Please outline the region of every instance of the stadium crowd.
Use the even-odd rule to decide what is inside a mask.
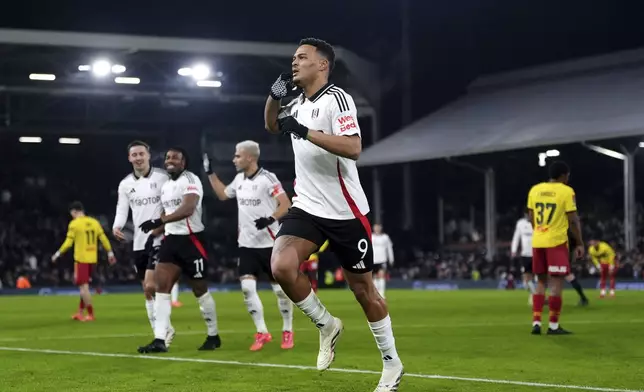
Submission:
[[[18,278],[25,275],[34,287],[42,286],[51,287],[72,285],[73,269],[71,254],[67,254],[60,263],[52,266],[51,257],[64,239],[69,219],[66,210],[72,195],[82,200],[91,200],[89,214],[98,218],[111,239],[119,263],[108,268],[104,252],[93,280],[97,285],[134,283],[136,279],[133,268],[130,243],[118,243],[110,234],[114,211],[115,190],[103,194],[98,198],[87,194],[73,182],[61,177],[24,176],[14,171],[3,171],[2,175],[4,180],[0,196],[0,285],[7,288],[14,287]],[[465,220],[450,219],[446,223],[446,242],[440,250],[426,250],[423,244],[410,242],[405,234],[390,227],[389,233],[395,244],[396,264],[390,272],[391,276],[409,280],[418,279],[498,279],[504,274],[511,273],[516,277],[520,275],[519,266],[511,260],[509,247],[516,220],[521,214],[516,208],[499,215],[498,222],[500,244],[498,254],[494,261],[488,262],[485,257],[485,240],[482,230]],[[205,201],[209,253],[216,262],[210,265],[208,275],[213,282],[225,283],[236,281],[236,243],[235,232],[229,229],[236,226],[235,214],[207,213],[218,209],[231,207]],[[623,251],[623,222],[620,214],[588,213],[582,216],[585,239],[595,238],[605,240],[617,250],[619,261],[618,277],[623,278],[644,279],[644,237],[639,237],[637,250],[627,253]],[[573,264],[576,274],[581,277],[591,276],[594,271],[591,262],[581,261]],[[639,204],[637,214],[638,227],[644,228],[644,208]],[[131,225],[126,230],[132,231]]]

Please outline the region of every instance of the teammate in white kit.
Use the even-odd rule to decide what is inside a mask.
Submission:
[[[212,170],[210,159],[205,153],[203,163],[211,185],[218,198],[223,201],[236,197],[238,208],[238,231],[239,259],[238,272],[245,304],[256,326],[255,339],[249,350],[254,351],[261,350],[266,343],[272,341],[272,336],[268,331],[264,317],[263,305],[257,291],[257,280],[263,272],[269,277],[274,292],[278,299],[278,307],[283,318],[282,349],[293,349],[293,311],[292,303],[281,288],[274,280],[270,267],[271,253],[279,227],[278,221],[287,213],[291,203],[276,176],[258,165],[260,150],[258,143],[248,140],[237,144],[233,160],[238,173],[230,184],[225,185]]]
[[[155,305],[156,320],[154,330],[155,339],[147,346],[139,347],[139,353],[168,352],[163,337],[169,324],[172,306],[170,291],[182,272],[187,276],[193,292],[198,301],[201,312],[207,327],[207,339],[198,350],[213,350],[221,346],[221,342],[218,333],[215,301],[209,292],[205,278],[208,259],[204,243],[204,226],[202,222],[202,209],[203,189],[201,181],[197,176],[186,169],[188,162],[188,154],[181,148],[175,147],[168,150],[165,157],[165,168],[171,178],[162,186],[161,201],[163,210],[160,218],[148,220],[139,226],[146,233],[164,226],[165,236],[159,252],[159,260],[155,269],[156,294]]]
[[[162,185],[170,178],[166,172],[150,166],[150,158],[149,145],[141,141],[133,141],[128,146],[128,159],[133,168],[133,172],[124,178],[120,183],[118,189],[118,199],[113,227],[113,233],[116,238],[122,241],[127,240],[122,230],[126,223],[131,208],[134,228],[133,246],[135,261],[135,271],[142,284],[146,300],[145,304],[150,324],[153,330],[155,324],[154,301],[155,288],[154,277],[154,269],[157,262],[162,237],[160,235],[163,231],[162,226],[148,234],[142,232],[138,226],[146,220],[160,218],[161,206],[160,202]],[[166,346],[170,345],[176,332],[170,323],[168,329],[165,340]]]
[[[274,277],[288,296],[312,321],[320,331],[320,346],[317,362],[318,370],[327,370],[335,357],[335,345],[343,330],[343,322],[330,314],[313,291],[307,277],[299,273],[299,265],[313,253],[328,239],[332,250],[342,265],[347,282],[365,313],[383,359],[383,371],[376,392],[397,391],[403,374],[403,365],[397,353],[386,302],[378,292],[372,279],[373,251],[369,218],[369,204],[360,183],[356,163],[361,151],[361,140],[356,107],[351,96],[328,81],[334,65],[335,53],[330,44],[318,39],[303,39],[292,58],[292,74],[283,74],[273,83],[265,109],[265,127],[270,132],[290,135],[294,152],[296,179],[293,206],[284,218],[273,249],[271,265]],[[280,101],[293,89],[293,85],[301,88],[303,93],[283,108]]]
[[[531,222],[530,224],[528,213],[526,212],[523,217],[517,221],[511,245],[511,255],[512,259],[516,259],[518,255],[520,257],[522,277],[524,286],[530,291],[528,303],[532,305],[532,295],[536,293],[536,289],[532,267],[532,238],[533,230]],[[520,254],[518,254],[519,244],[521,249]]]
[[[393,267],[394,261],[393,244],[389,236],[385,233],[383,231],[382,225],[376,223],[373,228],[372,240],[374,257],[374,267],[373,271],[375,276],[373,280],[378,291],[383,298],[385,297],[386,281],[386,273],[388,264]]]

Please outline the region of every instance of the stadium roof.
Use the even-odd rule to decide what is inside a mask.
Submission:
[[[121,130],[150,132],[181,126],[183,130],[212,128],[221,129],[224,124],[241,128],[247,123],[254,129],[263,129],[263,108],[270,84],[282,72],[291,68],[291,60],[296,44],[125,35],[96,33],[0,29],[0,131],[14,131],[15,135],[66,132],[83,133],[108,132]],[[378,104],[379,89],[377,67],[345,49],[336,46],[337,59],[333,80],[351,92],[363,115]],[[212,67],[211,78],[221,83],[217,88],[198,87],[194,79],[177,74],[180,68],[192,66],[196,63],[204,63]],[[89,66],[99,59],[126,66],[123,73],[97,77],[90,71],[79,69],[84,65]],[[138,84],[118,84],[115,77],[138,78]],[[54,80],[31,80],[32,74],[54,77]]]
[[[259,65],[272,64],[271,75],[290,69],[290,63],[295,48],[295,44],[185,38],[127,35],[97,33],[10,29],[0,29],[0,43],[4,52],[20,50],[18,48],[31,47],[40,52],[32,53],[32,59],[38,55],[42,58],[56,54],[60,55],[61,48],[72,49],[81,49],[71,52],[88,56],[103,52],[117,54],[122,58],[146,57],[147,62],[153,63],[160,58],[162,53],[173,52],[175,60],[180,57],[188,59],[187,53],[204,56],[216,56],[219,61],[226,56],[244,60],[253,57],[256,64],[258,57],[266,60]],[[376,104],[380,93],[377,67],[354,53],[341,47],[336,47],[336,59],[340,66],[334,77],[345,78],[342,82],[359,91],[373,104]],[[257,70],[258,65],[254,64],[246,72],[246,78],[254,81],[263,80],[263,74]],[[242,65],[241,61],[229,68],[247,68],[249,61]],[[66,64],[68,72],[79,64]],[[262,83],[262,95],[266,95],[266,85]],[[3,53],[2,62],[8,61],[7,53]],[[253,99],[248,95],[241,95],[242,100]],[[176,67],[171,73],[176,76]],[[82,93],[79,88],[73,93]],[[156,64],[157,68],[163,65]]]
[[[371,146],[362,153],[359,165],[368,166],[435,159],[504,151],[524,148],[644,135],[644,50],[634,50],[481,78],[473,83],[464,97]]]

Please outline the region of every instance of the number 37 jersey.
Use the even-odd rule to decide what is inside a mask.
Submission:
[[[532,240],[533,248],[549,248],[558,246],[567,242],[568,238],[568,231],[569,227],[567,214],[577,210],[574,190],[569,186],[565,184],[557,182],[543,182],[532,187],[529,193],[527,207],[532,210],[534,229]]]

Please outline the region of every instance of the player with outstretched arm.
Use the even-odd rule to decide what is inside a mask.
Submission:
[[[286,214],[291,203],[279,180],[273,173],[259,166],[260,149],[258,143],[248,140],[237,144],[233,162],[238,173],[230,184],[225,185],[213,171],[209,156],[205,153],[203,163],[211,185],[218,198],[222,201],[235,198],[238,206],[238,235],[239,257],[238,273],[246,307],[254,322],[256,329],[254,341],[250,348],[251,352],[261,350],[266,343],[272,341],[272,337],[267,328],[264,317],[264,308],[257,291],[257,280],[263,272],[269,277],[273,291],[277,297],[278,307],[283,318],[282,349],[293,349],[293,304],[273,277],[270,265],[271,254],[275,240],[275,236],[279,229],[279,220]]]

